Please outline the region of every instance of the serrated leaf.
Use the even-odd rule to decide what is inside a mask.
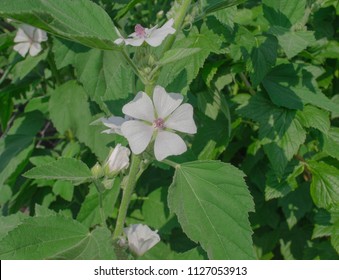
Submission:
[[[319,208],[324,208],[330,211],[332,207],[339,207],[339,171],[338,169],[323,162],[315,162],[311,161],[313,162],[309,162],[310,170],[312,174],[311,191],[311,195],[314,202]]]
[[[10,231],[14,229],[26,219],[30,217],[20,212],[5,217],[3,216],[0,217],[0,240],[4,238]]]
[[[82,87],[74,81],[69,81],[61,86],[51,93],[51,97],[49,102],[50,114],[51,119],[55,127],[61,134],[65,133],[69,128],[78,139],[78,140],[88,146],[97,157],[101,160],[105,160],[109,152],[108,144],[115,140],[114,136],[101,133],[103,127],[90,125],[95,120],[91,113],[90,106],[87,100],[87,96]]]
[[[57,160],[44,165],[37,166],[26,172],[23,176],[34,179],[46,179],[65,180],[70,181],[75,184],[80,184],[84,182],[88,181],[92,179],[92,175],[89,169],[86,164],[79,160],[70,158],[61,158]]]
[[[329,155],[339,160],[339,128],[333,127],[331,127],[328,132],[325,132],[323,136],[324,140],[324,145],[323,150]]]
[[[157,83],[165,87],[168,91],[177,92],[184,94],[188,91],[189,86],[192,81],[197,75],[200,69],[211,52],[217,53],[220,52],[220,47],[222,42],[219,36],[208,29],[206,25],[203,25],[200,32],[200,34],[196,28],[192,28],[188,37],[179,40],[174,44],[173,48],[200,48],[199,52],[185,58],[175,63],[165,65],[162,69]]]
[[[79,81],[82,83],[86,92],[91,99],[101,105],[103,101],[115,101],[121,99],[126,99],[133,92],[134,74],[131,68],[127,65],[120,52],[116,51],[105,51],[94,49],[77,53],[74,64],[77,72]]]
[[[289,28],[303,18],[305,11],[306,4],[306,0],[301,0],[297,1],[293,0],[262,0],[263,6],[264,15],[271,25],[276,26],[280,26],[284,27]]]
[[[266,176],[265,197],[266,200],[270,200],[276,198],[283,197],[298,187],[298,183],[296,179],[304,170],[304,166],[299,164],[296,165],[292,160],[291,164],[287,165],[286,170],[285,168],[284,173],[281,177],[276,174],[272,168],[266,174]]]
[[[9,231],[7,235],[0,240],[0,258],[3,259],[116,259],[111,241],[110,232],[106,229],[98,228],[91,232],[84,226],[75,220],[69,219],[59,215],[54,216],[38,217],[33,217],[25,219],[16,227]]]
[[[263,85],[270,97],[273,103],[279,106],[283,106],[290,109],[303,109],[303,106],[307,104],[311,104],[320,108],[333,112],[339,112],[339,106],[335,104],[320,91],[312,74],[305,69],[303,64],[281,64],[272,69],[264,79],[263,81]]]
[[[210,259],[254,259],[254,254],[251,237],[252,232],[248,219],[248,212],[253,211],[254,207],[253,200],[243,179],[244,175],[241,171],[229,164],[216,161],[197,161],[185,163],[177,167],[173,182],[169,190],[168,198],[170,210],[178,216],[179,222],[187,236],[195,242],[199,242],[207,253]]]
[[[315,128],[324,133],[327,134],[330,128],[330,122],[329,113],[326,111],[320,109],[311,105],[308,105],[304,106],[303,110],[297,112],[299,119],[304,127],[311,128]]]
[[[304,217],[306,213],[311,212],[313,204],[309,192],[309,187],[304,185],[298,188],[294,191],[290,193],[279,201],[279,204],[282,208],[284,214],[286,218],[287,226],[288,224],[289,229],[292,229],[302,217]]]
[[[252,72],[250,75],[253,86],[257,86],[267,74],[271,68],[275,63],[277,55],[277,50],[278,46],[277,41],[273,36],[269,36],[259,47],[252,49],[251,58],[251,64]]]
[[[76,41],[91,47],[105,49],[117,49],[116,45],[112,42],[119,37],[115,31],[114,26],[109,16],[101,7],[89,0],[75,0],[77,1],[61,0],[56,1],[50,0],[2,0],[0,3],[0,16],[11,18],[38,27],[61,37]]]
[[[157,64],[162,66],[167,64],[172,63],[177,61],[188,57],[199,52],[202,49],[198,48],[175,48],[165,52],[164,56],[157,62]]]
[[[273,104],[260,93],[258,93],[254,96],[252,96],[247,105],[243,105],[238,111],[241,115],[252,119],[260,123],[259,132],[259,137],[265,152],[270,161],[272,167],[278,175],[282,175],[288,163],[298,151],[301,144],[303,144],[306,138],[306,133],[296,115],[296,111],[278,107]]]
[[[291,31],[287,29],[283,28],[280,28],[274,27],[270,29],[270,33],[271,33],[276,36],[278,40],[280,45],[283,49],[288,59],[290,59],[305,49],[310,45],[316,42],[313,31]]]

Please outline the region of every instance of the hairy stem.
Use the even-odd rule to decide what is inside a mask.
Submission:
[[[123,190],[123,194],[116,223],[116,226],[113,235],[113,239],[117,239],[118,237],[122,235],[125,221],[129,204],[130,204],[131,197],[133,193],[137,180],[141,162],[141,158],[139,156],[132,154],[131,161],[130,171],[129,172],[127,182]]]

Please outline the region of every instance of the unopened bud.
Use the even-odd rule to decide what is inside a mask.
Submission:
[[[92,167],[91,172],[94,178],[101,178],[104,174],[104,173],[103,169],[99,163],[98,162]]]

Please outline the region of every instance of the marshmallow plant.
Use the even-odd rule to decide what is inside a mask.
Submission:
[[[16,151],[16,143],[28,149],[17,153],[23,161],[7,168],[10,158],[4,155],[0,164],[6,171],[0,181],[1,193],[12,193],[5,188],[15,172],[19,173],[26,164],[36,165],[23,175],[28,181],[15,195],[30,206],[40,202],[44,205],[30,212],[34,217],[20,217],[7,227],[15,233],[3,233],[4,239],[0,239],[0,257],[26,258],[27,252],[32,252],[31,258],[68,258],[111,259],[151,258],[158,255],[179,258],[186,255],[173,251],[183,239],[187,244],[181,248],[193,249],[186,256],[215,259],[254,259],[248,212],[253,211],[253,201],[245,182],[243,172],[234,166],[221,160],[228,159],[228,155],[222,155],[230,138],[231,119],[223,89],[229,81],[229,76],[214,80],[221,75],[216,68],[218,56],[208,58],[210,53],[222,56],[222,63],[228,51],[222,47],[225,43],[218,32],[223,32],[224,27],[217,31],[209,28],[210,19],[195,23],[196,13],[200,11],[203,16],[221,5],[204,8],[204,1],[178,0],[171,4],[153,0],[155,7],[165,6],[165,11],[133,14],[146,2],[114,5],[109,14],[100,6],[89,0],[35,0],[31,7],[23,0],[0,0],[0,15],[14,19],[13,28],[18,28],[10,46],[22,56],[35,56],[46,46],[44,61],[39,60],[42,55],[20,61],[13,75],[17,73],[16,84],[29,89],[27,96],[33,96],[24,110],[15,107],[19,114],[30,116],[31,122],[19,122],[13,125],[9,140],[4,142],[7,154]],[[11,213],[16,204],[9,200],[3,209]],[[1,72],[1,83],[13,74],[8,71]],[[37,193],[37,198],[26,202],[26,193]],[[36,108],[41,109],[44,122],[37,121]],[[41,79],[29,86],[25,83],[29,78]],[[42,146],[55,148],[52,153],[42,150]],[[16,182],[13,191],[17,192],[22,179]],[[206,60],[212,66],[201,71]],[[44,192],[51,191],[53,195],[41,198]],[[25,77],[28,67],[34,75]],[[38,185],[40,189],[31,191],[31,185]],[[34,25],[18,25],[17,20]],[[40,188],[44,184],[53,184],[48,188]],[[14,237],[29,233],[16,241]],[[13,131],[18,131],[18,138],[12,136]],[[237,3],[228,0],[227,6]]]

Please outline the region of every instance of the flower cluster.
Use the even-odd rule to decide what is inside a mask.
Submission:
[[[154,142],[154,154],[156,159],[160,161],[171,155],[179,155],[185,152],[187,149],[185,142],[176,132],[181,132],[191,134],[195,134],[197,130],[193,117],[193,107],[187,103],[182,104],[183,98],[182,94],[172,93],[167,93],[164,88],[160,86],[156,86],[153,93],[153,100],[144,92],[139,92],[133,100],[127,104],[123,106],[122,111],[128,117],[124,119],[120,117],[113,117],[106,119],[101,119],[104,125],[110,128],[104,131],[106,133],[117,133],[122,135],[127,138],[130,148],[134,154],[139,154],[145,151],[149,144]]]
[[[42,30],[26,24],[24,24],[19,27],[15,39],[14,37],[14,42],[17,43],[14,47],[14,50],[18,52],[21,56],[25,57],[28,52],[31,56],[35,56],[40,53],[42,49],[41,44],[41,42],[46,41],[48,40],[46,32]]]

